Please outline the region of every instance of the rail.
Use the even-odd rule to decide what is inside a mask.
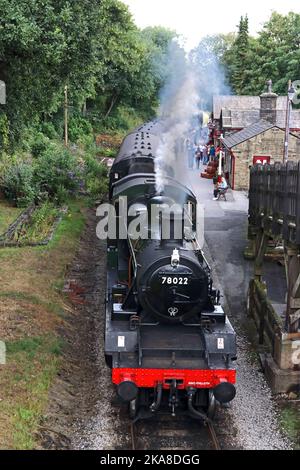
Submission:
[[[172,446],[168,450],[176,449],[177,450],[218,450],[222,450],[219,440],[217,436],[213,422],[209,421],[205,424],[199,422],[195,420],[188,420],[185,424],[184,429],[178,428],[178,424],[171,419],[170,424],[166,431],[162,428],[157,434],[157,428],[159,428],[159,420],[156,424],[156,433],[152,430],[153,423],[147,421],[143,423],[141,427],[137,428],[140,422],[132,422],[130,425],[130,432],[131,450],[145,450],[149,448],[157,450],[167,450],[165,446],[168,439],[173,441]],[[160,424],[167,424],[163,422]],[[156,438],[152,439],[154,435]]]

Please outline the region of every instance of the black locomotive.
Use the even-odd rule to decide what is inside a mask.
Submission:
[[[229,403],[235,396],[236,372],[232,362],[236,359],[236,340],[234,331],[220,304],[220,294],[213,286],[211,271],[195,235],[196,229],[197,200],[191,191],[174,178],[174,169],[165,165],[164,191],[157,193],[155,174],[155,162],[163,130],[163,122],[153,121],[138,128],[125,138],[110,173],[110,203],[114,206],[116,223],[116,236],[108,239],[107,254],[108,258],[106,308],[105,347],[106,362],[112,370],[112,380],[122,401],[128,403],[131,417],[136,419],[151,416],[156,412],[168,410],[173,414],[187,413],[196,418],[204,420],[214,415],[216,402]],[[163,227],[168,218],[168,237],[164,236]],[[171,209],[180,207],[176,213]],[[135,224],[138,217],[138,231]]]

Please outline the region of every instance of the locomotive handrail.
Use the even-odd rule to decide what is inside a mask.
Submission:
[[[198,250],[202,253],[203,259],[203,260],[205,263],[208,269],[211,270],[210,266],[206,258],[197,238],[194,238],[193,242],[196,244]]]
[[[134,264],[134,277],[136,277],[137,271],[137,263],[136,259],[135,252],[132,242],[131,238],[130,238],[128,234],[128,237],[127,237],[130,248],[131,251]]]

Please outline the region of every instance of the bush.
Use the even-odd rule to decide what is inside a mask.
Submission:
[[[80,115],[74,115],[70,117],[69,122],[68,131],[69,129],[69,138],[71,142],[77,142],[81,140],[82,138],[86,138],[86,136],[92,136],[93,132],[93,129],[91,124],[87,119]]]
[[[0,112],[0,152],[5,151],[7,151],[9,147],[9,123],[6,114]]]
[[[90,155],[88,155],[85,159],[84,175],[85,185],[86,190],[93,199],[96,199],[100,197],[108,191],[107,168],[98,161],[97,159]]]
[[[21,163],[15,163],[6,169],[4,172],[2,184],[3,191],[6,197],[20,207],[25,207],[32,203],[35,199],[37,194],[37,190],[34,182],[34,178],[33,169],[31,165],[22,161]]]
[[[79,183],[80,173],[77,160],[75,156],[71,154],[68,150],[57,144],[51,143],[43,154],[40,156],[36,162],[34,172],[34,180],[36,185],[42,194],[47,193],[51,199],[55,199],[59,195],[60,200],[63,192],[65,196],[71,192],[75,192],[79,187]]]
[[[35,243],[45,240],[50,233],[53,227],[54,222],[58,216],[59,212],[58,208],[52,203],[48,201],[46,201],[34,211],[30,219],[26,225],[22,227],[22,233],[18,234],[18,241],[29,241]]]
[[[120,134],[125,135],[126,132],[140,125],[143,121],[147,120],[151,117],[153,117],[153,111],[151,110],[147,113],[138,112],[134,109],[128,106],[124,105],[120,105],[115,108],[109,117],[103,120],[103,114],[96,113],[95,111],[91,113],[91,118],[93,122],[95,129],[99,132],[108,132],[113,131]]]
[[[68,190],[62,185],[60,185],[57,190],[56,194],[55,195],[55,199],[57,204],[60,205],[66,202],[70,195]]]
[[[80,190],[85,190],[93,201],[107,192],[107,168],[99,162],[96,156],[99,151],[92,134],[82,135],[82,140],[77,147],[72,150],[65,148],[61,142],[51,140],[35,128],[28,128],[25,133],[21,151],[17,154],[9,155],[3,152],[0,156],[0,188],[6,197],[12,201],[18,206],[26,206],[33,202],[50,201],[57,204],[65,202],[70,196],[78,194]],[[42,127],[47,126],[50,135],[52,131],[51,124],[44,123]],[[109,148],[103,148],[108,155],[115,152]],[[87,122],[83,119],[75,122]],[[87,128],[91,129],[90,123]]]
[[[100,198],[108,192],[108,180],[106,179],[98,179],[100,180],[94,179],[88,179],[86,183],[86,189],[92,200],[94,201],[99,198]]]
[[[36,158],[40,156],[43,152],[45,152],[49,144],[49,138],[45,137],[45,135],[39,132],[34,135],[34,137],[30,143],[30,149],[32,156]]]
[[[43,134],[50,139],[56,139],[59,137],[54,125],[52,122],[45,122],[41,124],[40,129]]]

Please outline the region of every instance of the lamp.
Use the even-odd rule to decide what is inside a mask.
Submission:
[[[288,91],[288,97],[290,102],[292,102],[294,98],[296,93],[296,89],[293,86],[292,84]]]
[[[288,84],[287,101],[286,119],[285,132],[284,152],[283,161],[285,163],[287,163],[289,154],[289,143],[290,123],[291,111],[292,107],[292,103],[296,93],[296,91],[293,85],[291,79]]]

